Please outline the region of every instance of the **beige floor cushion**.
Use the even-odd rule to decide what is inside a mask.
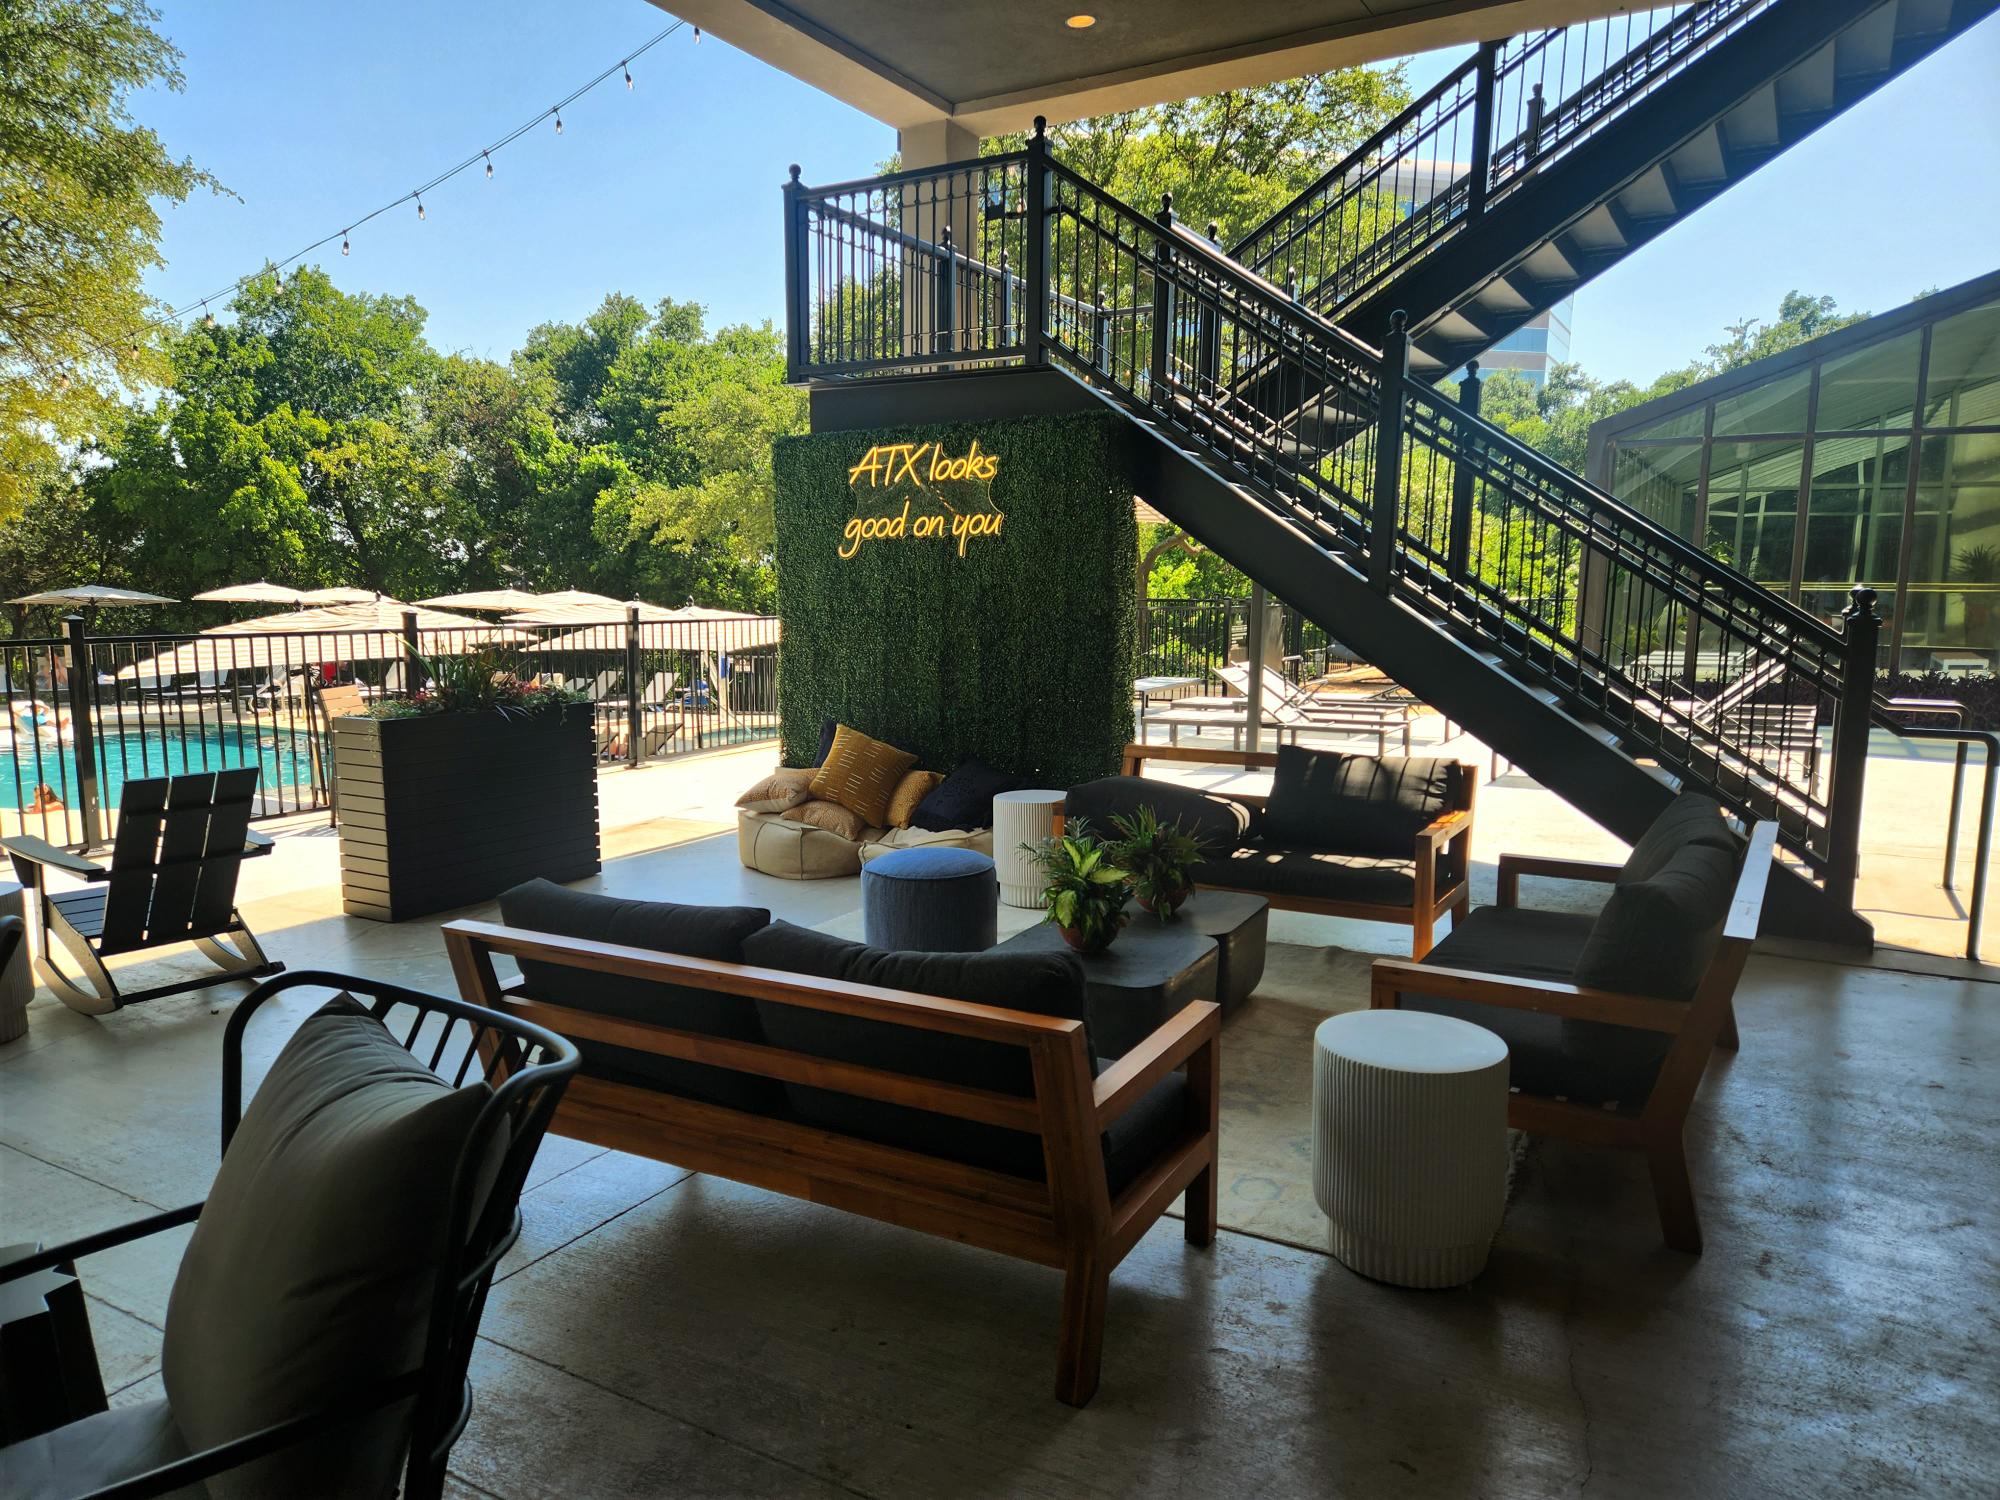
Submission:
[[[783,818],[779,814],[739,812],[739,856],[744,867],[780,878],[798,880],[822,879],[858,875],[860,868],[860,843],[826,830]],[[881,830],[869,829],[865,837],[878,837]]]
[[[991,829],[933,831],[910,827],[889,830],[872,836],[860,846],[859,861],[862,866],[882,855],[901,849],[921,847],[961,847],[992,855],[992,833]]]

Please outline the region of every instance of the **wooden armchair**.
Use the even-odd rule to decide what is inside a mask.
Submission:
[[[1758,929],[1777,829],[1775,822],[1753,824],[1714,951],[1691,999],[1678,1000],[1596,988],[1559,980],[1466,970],[1437,964],[1376,959],[1370,999],[1375,1008],[1395,1008],[1411,996],[1494,1008],[1493,1030],[1507,1032],[1505,1012],[1522,1012],[1664,1036],[1670,1039],[1643,1098],[1617,1101],[1615,1108],[1518,1088],[1509,1100],[1509,1124],[1516,1129],[1592,1144],[1642,1150],[1646,1155],[1665,1241],[1676,1249],[1698,1254],[1703,1243],[1682,1140],[1686,1117],[1714,1047],[1737,1048],[1733,996]],[[1521,875],[1608,883],[1618,876],[1621,866],[1503,854],[1499,862],[1498,905],[1516,909]]]

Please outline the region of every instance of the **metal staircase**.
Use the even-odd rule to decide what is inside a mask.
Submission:
[[[1841,56],[1910,58],[1986,4],[1930,7],[1940,26],[1888,32],[1872,53],[1852,33],[1878,11],[1913,22],[1922,5],[1720,0],[1676,12],[1640,49],[1683,59],[1678,69],[1641,71],[1626,53],[1590,75],[1623,78],[1624,107],[1568,95],[1548,111],[1534,161],[1489,127],[1490,164],[1509,164],[1506,192],[1433,194],[1434,223],[1412,249],[1384,229],[1361,248],[1332,241],[1304,285],[1281,286],[1172,218],[1127,206],[1051,157],[1040,127],[1024,151],[827,187],[786,186],[789,365],[793,381],[866,386],[896,376],[895,409],[905,422],[1004,415],[1061,400],[1109,405],[1132,423],[1135,489],[1173,521],[1615,833],[1634,839],[1679,786],[1702,787],[1743,814],[1777,822],[1785,868],[1775,889],[1780,918],[1815,936],[1866,941],[1852,902],[1879,623],[1866,593],[1836,630],[1478,418],[1475,381],[1448,396],[1415,369],[1426,337],[1440,362],[1502,323],[1467,323],[1460,312],[1540,252],[1496,247],[1499,216],[1546,217],[1539,232],[1554,246],[1612,200],[1566,189],[1564,222],[1538,196],[1616,145],[1626,124],[1706,76],[1702,69],[1770,39],[1752,28],[1813,9],[1836,84]],[[1464,298],[1443,297],[1413,325],[1388,317],[1378,345],[1339,325],[1414,285],[1457,285],[1466,257],[1507,260]],[[1778,102],[1810,51],[1781,67],[1760,61]],[[1743,90],[1712,92],[1710,126],[1745,106]],[[1481,53],[1497,97],[1513,43]],[[1523,278],[1522,308],[1546,297],[1558,282]],[[1003,388],[990,375],[1011,367],[1037,382]],[[1278,242],[1260,231],[1250,244],[1269,264]],[[1272,222],[1294,228],[1310,194]],[[1685,134],[1658,146],[1663,159],[1685,150]],[[1644,173],[1627,161],[1624,192]],[[1489,228],[1463,234],[1476,210]]]

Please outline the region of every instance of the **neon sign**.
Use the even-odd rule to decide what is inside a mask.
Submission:
[[[952,457],[937,442],[882,444],[872,446],[848,472],[851,490],[888,491],[887,500],[901,499],[900,508],[852,518],[846,524],[837,556],[850,561],[865,543],[884,540],[950,542],[963,558],[972,539],[1001,535],[1005,514],[991,508],[988,486],[998,472],[998,455],[981,452],[975,440],[964,454]]]

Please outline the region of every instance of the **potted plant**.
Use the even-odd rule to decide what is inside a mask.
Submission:
[[[1110,821],[1121,837],[1112,850],[1116,862],[1127,870],[1140,907],[1168,922],[1193,892],[1192,870],[1210,850],[1208,840],[1184,830],[1179,820],[1162,824],[1151,805],[1143,805],[1128,815],[1114,815]]]
[[[360,715],[333,720],[332,733],[344,910],[351,915],[392,922],[481,901],[535,875],[566,883],[598,871],[600,863],[593,708],[584,696],[566,688],[537,685],[517,650],[490,647],[455,656],[415,659],[427,683],[411,693],[382,697]]]
[[[1114,862],[1111,845],[1091,834],[1083,820],[1076,820],[1067,831],[1021,848],[1033,858],[1047,880],[1044,892],[1045,919],[1058,927],[1068,945],[1086,958],[1104,951],[1128,919],[1125,907],[1130,895],[1129,873]]]

